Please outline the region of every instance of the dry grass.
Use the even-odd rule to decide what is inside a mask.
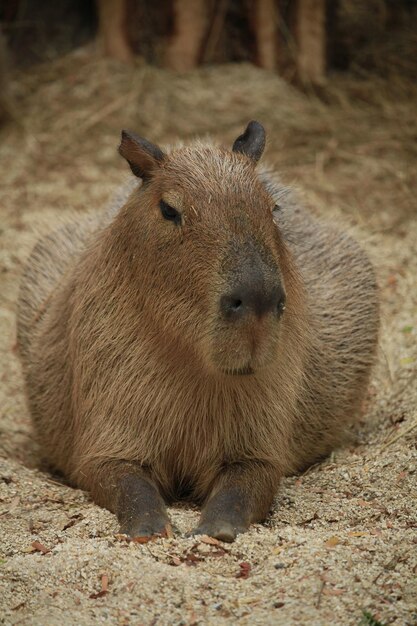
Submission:
[[[404,76],[390,82],[383,75],[334,77],[322,98],[299,93],[277,77],[244,64],[202,69],[183,76],[141,65],[129,68],[94,58],[88,48],[17,77],[13,85],[16,123],[2,131],[0,150],[1,229],[0,268],[1,419],[0,424],[0,546],[2,551],[0,605],[5,624],[90,624],[101,622],[121,624],[270,624],[359,624],[366,611],[382,623],[415,624],[417,620],[415,488],[416,484],[416,370],[417,348],[416,253],[417,249],[416,188],[417,119],[415,113],[416,87]],[[113,536],[118,527],[112,514],[92,505],[85,494],[64,486],[36,468],[36,452],[30,437],[30,421],[24,402],[19,365],[14,351],[15,303],[21,266],[41,222],[46,229],[62,215],[105,204],[127,175],[126,165],[115,155],[120,128],[128,126],[155,141],[168,142],[208,133],[229,144],[252,117],[264,122],[269,134],[267,157],[289,181],[297,184],[311,210],[354,229],[371,254],[378,269],[383,309],[380,360],[373,380],[367,421],[360,426],[357,446],[336,452],[331,459],[300,477],[286,479],[278,495],[274,512],[268,524],[255,526],[226,551],[182,536],[141,546],[122,543]],[[192,507],[173,508],[172,518],[182,534],[195,524],[197,513]],[[235,578],[244,561],[251,565],[248,578]]]

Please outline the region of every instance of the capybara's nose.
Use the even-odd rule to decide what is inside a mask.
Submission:
[[[285,293],[283,288],[279,283],[270,288],[265,288],[265,286],[250,282],[243,282],[228,293],[223,294],[220,299],[220,306],[221,312],[225,319],[232,322],[244,319],[252,314],[259,318],[269,313],[280,316],[285,308]]]

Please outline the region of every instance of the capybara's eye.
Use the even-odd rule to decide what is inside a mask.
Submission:
[[[161,199],[159,204],[162,215],[164,219],[172,221],[177,224],[181,224],[181,216],[179,212],[174,208]]]

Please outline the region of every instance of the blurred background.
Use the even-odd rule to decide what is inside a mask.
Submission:
[[[415,209],[415,169],[417,145],[416,98],[417,59],[416,0],[163,0],[43,0],[0,0],[0,183],[12,199],[13,211],[22,211],[22,204],[16,196],[31,182],[32,193],[51,184],[41,201],[55,206],[81,208],[108,195],[126,169],[116,153],[121,127],[128,127],[156,142],[170,142],[208,133],[228,145],[252,117],[264,123],[268,136],[267,159],[281,171],[286,180],[303,186],[311,205],[344,213],[352,223],[365,223],[377,230],[401,229]]]

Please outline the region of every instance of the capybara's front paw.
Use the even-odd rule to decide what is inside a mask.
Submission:
[[[120,533],[125,534],[132,538],[143,537],[161,536],[168,537],[172,536],[172,530],[164,502],[157,487],[150,477],[137,471],[136,473],[127,473],[119,479],[119,495],[117,513],[120,524]]]

